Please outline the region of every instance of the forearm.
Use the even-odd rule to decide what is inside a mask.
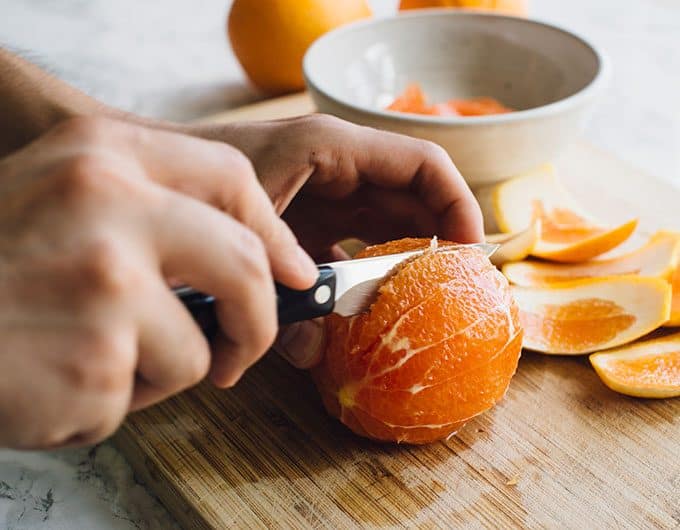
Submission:
[[[60,122],[74,117],[99,115],[150,127],[226,142],[244,151],[251,157],[266,144],[267,132],[273,127],[262,124],[234,124],[214,126],[178,124],[145,118],[107,106],[46,72],[28,61],[0,47],[0,158],[26,145]]]
[[[181,128],[173,124],[150,120],[105,105],[46,72],[37,66],[5,49],[0,47],[0,158],[32,141],[60,122],[73,117],[98,115],[162,129],[176,130]]]

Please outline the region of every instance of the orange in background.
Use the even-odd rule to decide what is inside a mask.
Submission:
[[[438,251],[429,252],[402,264],[385,279],[379,290],[375,301],[367,312],[351,317],[332,315],[326,318],[327,347],[322,363],[311,371],[328,412],[339,419],[357,434],[379,440],[423,444],[446,438],[456,432],[469,420],[494,406],[504,395],[517,367],[522,341],[518,310],[506,280],[480,250],[469,248],[447,253],[441,250],[448,242],[442,242]],[[356,257],[369,257],[423,248],[430,245],[429,239],[405,239],[367,248]]]
[[[399,10],[406,10],[423,8],[444,7],[494,11],[503,14],[508,14],[522,16],[527,16],[527,0],[401,0]]]
[[[234,0],[228,19],[228,34],[234,52],[250,80],[261,89],[270,93],[284,93],[303,89],[302,59],[308,47],[321,35],[343,24],[372,16],[366,0]]]

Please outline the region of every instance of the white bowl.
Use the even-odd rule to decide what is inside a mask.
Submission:
[[[335,115],[353,122],[402,133],[434,141],[445,148],[472,187],[499,181],[552,160],[579,132],[596,93],[605,78],[606,64],[602,54],[591,44],[564,29],[528,19],[441,9],[429,9],[401,14],[395,17],[363,21],[344,26],[321,37],[309,49],[304,60],[305,80],[319,111]],[[411,82],[420,83],[431,102],[490,95],[518,111],[509,114],[475,117],[438,117],[399,113],[382,110]]]

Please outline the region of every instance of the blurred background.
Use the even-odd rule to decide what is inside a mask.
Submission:
[[[225,37],[225,20],[231,1],[225,0],[179,1],[95,0],[0,0],[0,43],[31,53],[34,60],[49,67],[58,75],[105,102],[141,114],[185,121],[264,97],[248,85]],[[611,58],[613,74],[586,132],[587,139],[650,173],[680,183],[680,1],[672,0],[530,0],[530,16],[563,26],[590,39],[605,50]],[[378,15],[389,15],[396,10],[397,0],[372,0],[371,4]]]
[[[225,22],[230,0],[0,0],[0,44],[17,50],[93,96],[109,104],[144,115],[186,121],[265,97],[249,85],[230,49],[225,33]],[[611,59],[613,74],[585,133],[588,140],[649,173],[680,184],[680,0],[530,0],[529,16],[563,26],[588,38],[605,50]],[[21,519],[13,528],[37,528],[50,517],[49,528],[172,528],[164,510],[133,479],[129,466],[108,442],[97,448],[51,453],[19,453],[0,449],[0,522]],[[397,0],[371,0],[377,15],[388,16],[395,12]]]

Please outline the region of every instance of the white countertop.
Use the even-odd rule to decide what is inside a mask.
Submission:
[[[197,2],[174,0],[0,0],[0,43],[26,52],[60,76],[103,101],[142,114],[183,121],[261,98],[246,83],[225,39],[224,22],[230,0],[204,0]],[[586,133],[587,139],[654,175],[680,183],[680,2],[676,0],[531,0],[533,16],[571,28],[603,47],[610,57],[614,75]],[[142,486],[136,484],[125,461],[108,443],[94,448],[47,453],[21,453],[0,449],[0,529],[137,529],[174,527],[166,512]],[[372,0],[382,14],[394,8],[395,0]]]

